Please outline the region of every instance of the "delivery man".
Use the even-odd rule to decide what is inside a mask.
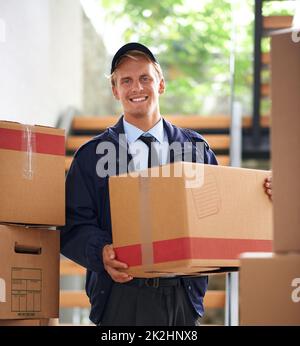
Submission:
[[[120,101],[123,109],[123,115],[115,125],[83,145],[76,153],[66,179],[66,210],[67,216],[66,225],[61,230],[61,253],[67,257],[87,268],[86,291],[91,303],[90,319],[97,325],[130,325],[190,326],[197,325],[199,316],[203,315],[203,299],[207,288],[208,276],[188,277],[177,276],[151,279],[134,278],[122,271],[128,265],[117,260],[112,244],[112,239],[108,179],[110,175],[116,175],[133,170],[143,170],[154,165],[159,165],[181,160],[217,165],[216,157],[203,137],[194,131],[178,128],[161,117],[159,106],[159,96],[165,92],[165,83],[161,68],[155,56],[147,47],[139,43],[128,43],[120,48],[113,57],[110,76],[112,91],[116,99]],[[166,144],[180,143],[180,152],[169,151]],[[184,143],[189,143],[190,155],[184,156]],[[265,181],[266,192],[271,195],[271,181]],[[105,167],[101,165],[107,157],[108,152],[112,153]],[[133,148],[139,143],[139,156]],[[124,152],[129,165],[124,165]],[[198,154],[200,146],[203,152]]]

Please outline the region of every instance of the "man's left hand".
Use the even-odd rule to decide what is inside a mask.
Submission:
[[[264,181],[263,188],[264,186],[265,192],[268,196],[271,201],[272,201],[272,176],[267,177]]]

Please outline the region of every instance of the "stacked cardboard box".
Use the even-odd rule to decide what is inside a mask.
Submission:
[[[240,287],[240,321],[241,325],[300,325],[300,253],[280,254],[271,253],[264,256],[258,254],[246,255],[241,260]]]
[[[0,264],[0,325],[47,325],[51,319],[58,317],[59,309],[59,235],[54,226],[63,225],[65,221],[64,172],[64,162],[65,142],[63,130],[40,126],[29,126],[12,122],[0,121]]]
[[[217,166],[186,162],[177,162],[173,164],[152,168],[148,172],[150,177],[145,177],[142,172],[137,176],[126,174],[110,178],[109,184],[112,222],[113,242],[117,257],[121,261],[129,265],[127,272],[136,277],[167,276],[171,274],[184,275],[237,270],[239,266],[239,254],[245,251],[272,251],[272,206],[263,190],[264,179],[271,173],[263,171]]]
[[[282,32],[272,36],[271,51],[272,67],[271,71],[272,81],[271,89],[272,93],[272,150],[274,222],[274,254],[270,254],[265,258],[244,256],[241,262],[240,289],[240,319],[242,325],[300,325],[300,192],[300,157],[299,153],[300,143],[300,43],[293,41],[293,32]]]

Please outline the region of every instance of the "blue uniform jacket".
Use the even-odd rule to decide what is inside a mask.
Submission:
[[[102,250],[105,245],[112,243],[110,208],[108,182],[109,177],[101,178],[96,174],[96,164],[102,155],[96,153],[96,147],[102,141],[107,141],[118,147],[120,134],[124,133],[122,116],[117,124],[89,141],[78,149],[75,155],[66,179],[66,225],[60,228],[61,240],[61,253],[72,260],[87,268],[86,279],[86,291],[91,303],[90,320],[96,324],[100,322],[110,293],[113,282],[104,268],[102,258]],[[193,131],[179,128],[163,119],[164,127],[168,136],[169,143],[176,141],[181,143],[192,142],[193,154],[192,161],[196,161],[196,142],[204,142],[205,146],[204,157],[202,162],[210,164],[217,164],[216,157],[201,135]],[[208,276],[200,277],[189,277],[183,278],[185,288],[195,309],[199,315],[203,316],[203,298],[207,288]],[[119,158],[117,154],[117,174],[124,173],[119,170],[118,165]],[[174,162],[174,155],[170,157],[170,162]],[[132,158],[128,153],[128,163]]]

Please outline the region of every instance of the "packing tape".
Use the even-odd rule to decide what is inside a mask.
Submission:
[[[35,167],[35,157],[34,153],[36,153],[36,137],[33,126],[29,125],[22,125],[22,140],[21,147],[22,145],[22,150],[24,153],[23,160],[22,175],[24,179],[32,180],[34,175]]]
[[[142,264],[146,270],[152,270],[154,261],[153,260],[153,247],[152,232],[151,209],[151,205],[149,200],[150,198],[150,177],[144,177],[140,175],[139,176],[140,203],[140,212],[139,214],[141,227],[140,228],[141,247],[142,253]]]
[[[4,279],[0,278],[0,303],[5,303],[6,301],[6,284]]]

